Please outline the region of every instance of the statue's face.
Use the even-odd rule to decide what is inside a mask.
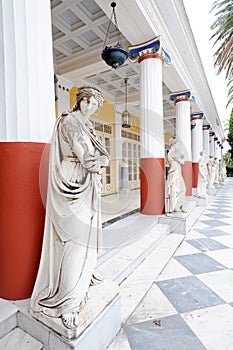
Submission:
[[[82,114],[86,116],[87,115],[89,116],[93,114],[98,108],[98,102],[92,95],[89,100],[87,97],[85,97],[83,98],[80,103],[80,110]]]

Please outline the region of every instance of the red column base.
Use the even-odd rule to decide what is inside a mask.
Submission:
[[[186,196],[190,196],[192,195],[192,191],[193,175],[192,162],[190,161],[186,161],[184,165],[182,165],[182,173],[186,187]]]
[[[45,211],[41,196],[40,186],[45,194],[47,191],[47,177],[48,169],[41,167],[41,161],[42,153],[46,164],[48,164],[48,154],[49,148],[45,147],[45,143],[19,142],[2,142],[0,145],[0,165],[1,169],[0,182],[1,203],[0,220],[0,254],[1,258],[0,271],[0,297],[11,300],[25,299],[30,297],[33,289],[39,264],[42,243]]]
[[[142,158],[140,164],[141,170],[140,168],[141,174],[141,185],[140,189],[141,193],[141,213],[148,215],[159,215],[164,213],[164,162],[164,158]]]
[[[198,180],[199,164],[197,161],[196,163],[192,163],[193,175],[193,188],[197,188]]]

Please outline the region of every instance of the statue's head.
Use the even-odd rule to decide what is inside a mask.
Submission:
[[[87,85],[89,86],[83,86],[79,88],[77,93],[76,94],[76,102],[72,110],[75,111],[81,110],[80,109],[80,105],[81,101],[85,98],[86,98],[88,102],[92,96],[95,98],[98,103],[99,110],[103,105],[104,98],[102,93],[99,89],[92,85]]]
[[[170,138],[169,141],[169,146],[171,147],[178,144],[179,143],[177,139],[175,138]]]

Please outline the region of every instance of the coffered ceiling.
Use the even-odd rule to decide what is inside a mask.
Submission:
[[[99,6],[95,0],[51,0],[52,22],[54,65],[55,73],[63,76],[75,84],[79,85],[83,83],[91,83],[99,87],[104,94],[106,100],[112,103],[119,104],[124,103],[125,93],[124,77],[128,77],[128,108],[130,112],[139,116],[139,91],[140,87],[139,72],[139,65],[128,61],[122,66],[115,70],[106,64],[101,57],[101,53],[104,47],[106,35],[109,24],[109,19]],[[165,125],[165,130],[172,132],[175,124],[175,113],[174,104],[169,99],[170,90],[163,82],[164,113]],[[116,33],[115,26],[111,23],[107,45],[116,45]],[[121,43],[125,49],[132,44],[121,34]],[[117,12],[117,6],[116,9],[117,19],[121,14]]]

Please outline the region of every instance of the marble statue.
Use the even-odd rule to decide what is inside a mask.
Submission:
[[[207,167],[205,160],[205,152],[203,151],[200,152],[199,162],[198,181],[197,187],[197,191],[196,193],[197,197],[206,198],[206,192],[208,176]]]
[[[209,157],[208,166],[208,187],[209,189],[214,188],[215,175],[214,158],[214,157],[210,155]]]
[[[219,178],[220,182],[224,183],[223,182],[225,181],[226,175],[226,165],[223,159],[220,159],[219,162]]]
[[[214,157],[214,163],[215,175],[214,184],[219,184],[219,161],[217,157]]]
[[[86,303],[89,286],[101,282],[94,274],[101,237],[100,202],[102,168],[109,163],[109,155],[96,136],[89,118],[93,113],[98,111],[103,103],[103,95],[98,89],[92,86],[80,87],[76,95],[76,102],[72,110],[64,113],[59,117],[55,125],[51,145],[45,226],[41,258],[39,269],[31,300],[31,314],[40,313],[53,318],[61,318],[64,326],[70,329],[78,327],[78,314]]]
[[[185,200],[186,186],[182,174],[181,169],[181,165],[184,164],[184,157],[180,154],[179,147],[179,142],[175,139],[170,139],[170,148],[167,155],[167,159],[169,167],[166,184],[165,209],[166,213],[168,214],[179,211],[186,212],[186,198]]]

